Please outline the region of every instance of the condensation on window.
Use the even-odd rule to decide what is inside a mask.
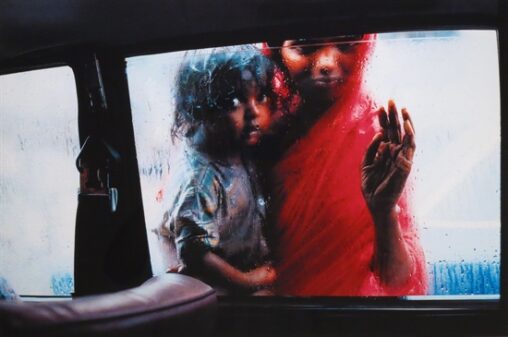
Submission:
[[[500,209],[501,205],[500,186],[500,133],[500,91],[497,35],[495,31],[451,31],[445,32],[394,34],[381,34],[371,63],[368,78],[371,93],[376,102],[384,102],[393,97],[399,106],[409,108],[416,130],[417,149],[414,160],[413,185],[413,211],[417,221],[422,245],[425,251],[431,294],[440,295],[469,294],[499,294],[500,284]]]
[[[145,219],[147,227],[152,269],[155,275],[165,272],[165,266],[171,262],[166,260],[161,252],[159,238],[154,232],[162,220],[165,210],[164,201],[168,189],[164,187],[169,183],[170,158],[177,155],[179,149],[171,140],[170,129],[174,111],[174,83],[177,70],[186,52],[172,53],[147,57],[137,57],[128,59],[128,77],[137,155],[142,191]]]
[[[410,111],[416,130],[417,149],[408,187],[412,190],[412,210],[426,257],[430,295],[499,294],[500,270],[500,96],[497,39],[496,31],[439,31],[435,32],[414,32],[377,35],[374,49],[366,68],[365,83],[370,96],[377,104],[386,106],[389,99],[394,99],[398,107],[405,107]],[[170,130],[174,104],[174,81],[177,69],[186,53],[182,52],[129,58],[127,69],[145,213],[154,273],[164,272],[168,264],[159,253],[157,237],[152,231],[159,225],[168,205],[164,204],[164,194],[172,191],[168,174],[179,150],[170,142]]]
[[[7,281],[16,293],[23,295],[70,295],[73,291],[74,234],[79,178],[75,165],[75,159],[79,151],[77,115],[77,100],[74,76],[70,67],[65,66],[0,76],[0,252],[0,277]]]

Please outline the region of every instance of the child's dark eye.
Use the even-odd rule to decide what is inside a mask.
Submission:
[[[268,96],[264,93],[262,93],[258,95],[257,100],[260,103],[264,103],[268,102]]]
[[[219,100],[218,106],[220,109],[224,109],[226,111],[234,110],[240,106],[241,102],[240,98],[236,97],[237,96],[233,96],[231,97],[221,97]]]
[[[231,105],[233,108],[237,108],[241,103],[239,98],[235,97],[231,99]]]

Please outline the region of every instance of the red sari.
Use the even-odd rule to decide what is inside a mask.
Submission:
[[[276,286],[278,294],[304,296],[369,296],[426,294],[426,280],[425,261],[411,214],[408,208],[408,196],[405,192],[399,201],[399,222],[410,254],[414,262],[414,269],[409,280],[402,287],[384,287],[370,268],[374,250],[374,224],[361,192],[360,167],[364,154],[378,127],[372,103],[362,91],[362,77],[363,67],[360,63],[353,71],[338,101],[313,125],[306,135],[289,148],[274,168],[274,200],[278,214],[275,229],[275,252],[278,277]],[[371,47],[371,43],[365,43],[361,51],[366,59]]]

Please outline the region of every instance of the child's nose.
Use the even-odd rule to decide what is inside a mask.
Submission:
[[[260,114],[259,107],[258,103],[255,98],[254,99],[250,99],[247,105],[247,109],[246,114],[247,118],[252,119],[257,118],[259,115]]]

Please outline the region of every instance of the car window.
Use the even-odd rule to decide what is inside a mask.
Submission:
[[[79,152],[76,87],[72,69],[67,66],[9,74],[0,76],[0,251],[0,277],[5,279],[19,295],[38,296],[69,295],[73,292],[74,233],[79,179],[74,160]]]
[[[347,62],[347,55],[359,45],[368,45],[368,60],[360,65],[363,76],[359,85],[367,97],[354,96],[357,103],[344,101],[353,121],[365,119],[364,110],[375,111],[393,98],[399,110],[406,106],[414,126],[416,145],[410,175],[405,186],[404,199],[396,207],[400,221],[412,224],[414,230],[403,234],[404,239],[411,237],[423,254],[416,254],[423,264],[421,279],[427,285],[412,293],[407,287],[396,294],[445,296],[452,295],[498,295],[500,283],[500,96],[497,40],[496,31],[438,31],[376,34],[368,38],[346,37],[318,40],[293,40],[282,46],[272,43],[251,45],[275,60],[282,47],[293,53],[281,56],[289,59],[296,54],[306,56],[332,49],[322,46],[334,46]],[[127,59],[127,69],[144,207],[154,273],[161,273],[181,264],[174,248],[170,256],[164,253],[159,224],[174,220],[184,175],[178,172],[181,158],[186,156],[185,141],[172,141],[171,130],[179,102],[187,99],[177,93],[180,67],[191,58],[218,53],[216,49],[132,57]],[[325,270],[319,278],[348,279],[348,275],[337,272],[359,257],[359,252],[349,256],[350,241],[342,243],[340,248],[325,245],[331,234],[321,234],[315,225],[302,232],[307,223],[281,228],[276,224],[284,216],[290,223],[293,215],[313,225],[316,217],[327,218],[321,210],[332,209],[339,217],[348,212],[355,214],[354,203],[341,199],[330,205],[334,193],[329,185],[336,181],[315,173],[308,185],[302,185],[303,175],[313,171],[311,166],[324,167],[331,159],[329,154],[320,156],[321,147],[315,146],[313,152],[305,148],[306,139],[314,137],[316,144],[338,143],[342,136],[327,140],[311,133],[321,121],[321,135],[327,127],[338,133],[348,129],[339,117],[322,122],[329,114],[324,116],[308,131],[301,131],[297,141],[286,148],[285,158],[299,151],[312,154],[313,163],[303,164],[309,157],[302,156],[275,162],[275,173],[284,171],[283,180],[296,178],[283,187],[303,186],[294,195],[286,196],[296,206],[274,216],[279,218],[266,226],[279,232],[268,243],[270,249],[292,260],[288,267],[284,258],[275,257],[274,267],[298,272],[300,265],[309,276],[306,284],[296,284],[297,274],[279,275],[279,281],[288,285],[286,289],[298,289],[292,295],[334,295],[334,291],[320,287],[314,267]],[[290,115],[292,106],[302,106],[302,92],[319,89],[285,83],[279,76],[279,86],[274,89],[283,102],[274,108],[275,113]],[[375,278],[365,280],[367,292],[337,292],[341,295],[387,295],[373,284],[377,282]],[[371,136],[371,128],[380,128],[376,117],[371,124],[357,129],[354,137]],[[319,80],[316,87],[339,86],[342,79]],[[248,53],[249,46],[227,47],[225,52]],[[310,199],[318,188],[328,191],[318,200]],[[345,166],[340,166],[339,172],[343,180],[351,179]],[[166,236],[178,242],[178,233],[170,233],[173,228],[168,224]],[[275,81],[280,72],[299,72],[286,63],[287,69],[276,70]],[[300,94],[293,102],[287,95],[293,88]],[[281,237],[291,240],[301,235],[299,244],[279,241]],[[302,244],[313,242],[314,248],[306,251]],[[374,246],[360,253],[370,256]],[[301,264],[304,260],[315,261],[312,265]],[[342,145],[357,150],[350,142]],[[308,203],[315,207],[305,213]],[[362,156],[367,147],[367,140],[361,151]],[[341,232],[336,234],[336,242],[340,241]],[[270,194],[267,199],[270,213]]]

